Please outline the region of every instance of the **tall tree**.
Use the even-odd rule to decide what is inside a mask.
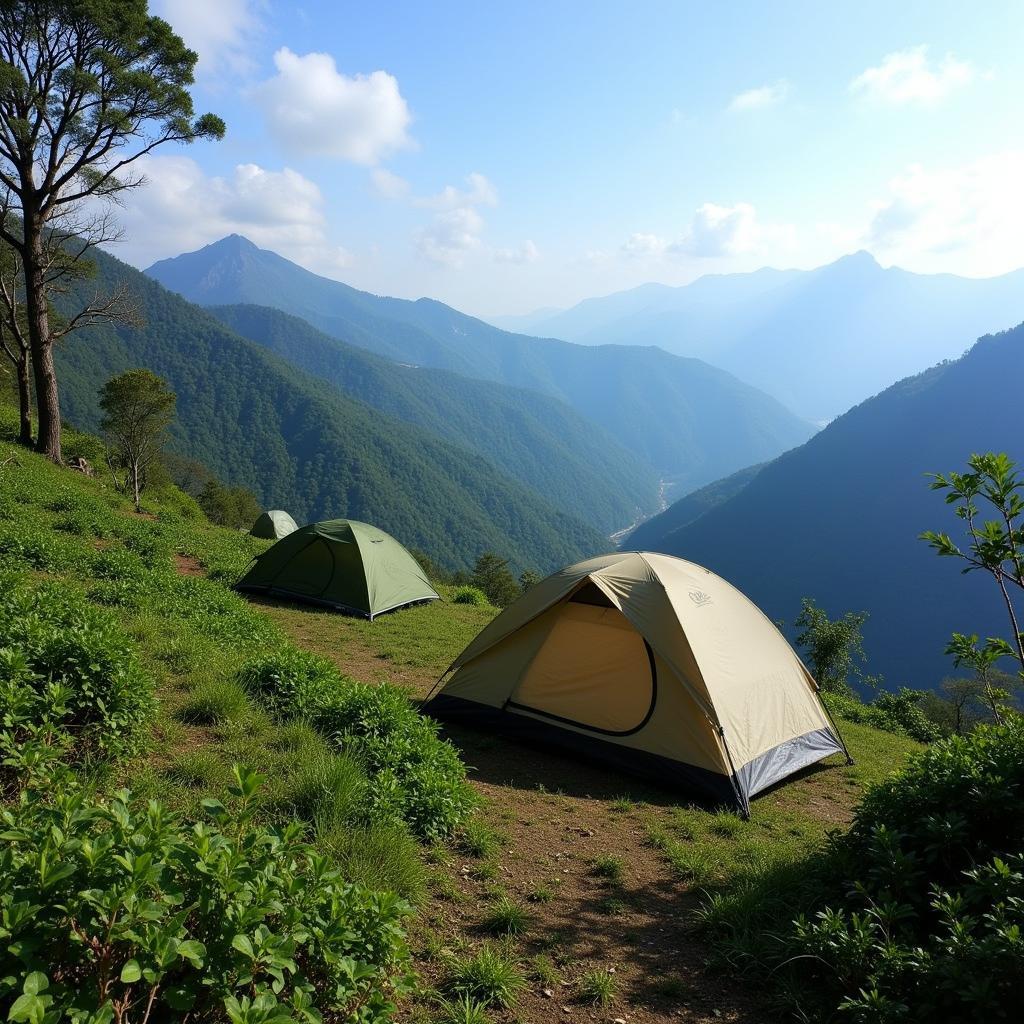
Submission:
[[[108,216],[97,210],[96,200],[110,200],[145,181],[132,165],[162,144],[223,137],[224,123],[212,113],[195,118],[190,92],[197,57],[163,20],[149,14],[146,0],[0,0],[0,198],[5,216],[0,221],[0,237],[19,253],[24,278],[26,323],[35,385],[38,420],[37,448],[58,463],[61,459],[59,395],[52,348],[59,335],[107,317],[115,298],[88,303],[58,331],[51,322],[46,295],[55,282],[77,273],[76,265],[93,246],[115,237]]]
[[[159,456],[165,442],[168,428],[175,417],[176,395],[168,389],[166,381],[146,369],[133,369],[111,378],[101,389],[99,402],[103,415],[101,427],[114,444],[112,468],[119,467],[125,474],[123,481],[118,481],[119,488],[132,495],[136,509],[140,511],[140,497],[145,484],[147,470]]]
[[[29,447],[33,444],[32,423],[32,402],[30,350],[23,309],[18,299],[21,279],[20,261],[16,252],[0,239],[0,349],[14,367],[19,404],[19,443]]]

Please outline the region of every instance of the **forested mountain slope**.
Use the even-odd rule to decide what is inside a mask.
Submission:
[[[447,371],[403,366],[322,333],[305,321],[264,305],[209,306],[209,311],[233,330],[364,403],[481,454],[502,471],[533,488],[552,504],[609,533],[634,520],[638,512],[657,508],[657,475],[605,431],[584,419],[566,404],[541,393],[468,378]]]
[[[375,296],[318,276],[235,235],[195,252],[158,262],[146,272],[190,300],[205,305],[246,303],[267,304],[302,318],[332,336],[403,363],[454,371],[463,375],[534,390],[562,399],[684,490],[696,487],[743,467],[770,458],[808,438],[814,429],[766,394],[699,360],[679,358],[657,349],[622,346],[590,347],[508,333],[428,298],[412,301]]]
[[[487,548],[511,557],[517,566],[549,569],[608,547],[604,536],[578,519],[555,510],[532,491],[502,474],[483,458],[382,413],[293,368],[259,346],[238,336],[209,314],[108,255],[97,252],[99,280],[81,286],[83,290],[126,282],[146,321],[143,329],[99,327],[76,333],[58,352],[64,416],[91,430],[98,425],[97,390],[108,377],[129,367],[145,366],[167,379],[179,397],[173,448],[207,464],[223,481],[251,488],[266,506],[287,508],[299,521],[340,516],[369,520],[452,567],[468,566]]]
[[[810,271],[763,269],[749,274],[709,275],[683,287],[647,286],[583,302],[534,326],[537,331],[588,344],[657,345],[673,353],[707,360],[773,395],[796,412],[817,422],[832,418],[899,379],[946,358],[958,358],[968,340],[1024,320],[1024,270],[992,278],[968,278],[947,274],[922,275],[895,268],[882,268],[869,253],[860,252]]]
[[[651,548],[698,561],[729,579],[760,604],[772,618],[794,619],[802,596],[814,597],[834,615],[849,609],[871,613],[864,632],[871,671],[884,673],[888,687],[906,683],[933,688],[954,666],[942,653],[952,631],[990,635],[1004,628],[1005,611],[991,580],[978,574],[960,575],[957,563],[937,557],[917,536],[926,529],[943,530],[959,538],[963,524],[928,486],[927,473],[962,469],[971,453],[995,450],[1024,461],[1019,403],[1012,383],[1024,376],[1024,325],[980,340],[965,356],[904,380],[845,414],[801,447],[768,464],[735,497],[669,534],[648,540]]]

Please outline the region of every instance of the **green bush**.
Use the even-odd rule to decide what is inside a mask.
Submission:
[[[245,692],[234,680],[215,678],[203,680],[196,685],[178,711],[178,719],[189,724],[208,725],[219,725],[238,718],[248,708],[248,700]]]
[[[849,694],[834,692],[823,695],[830,710],[835,716],[860,724],[865,724],[884,731],[906,736],[924,743],[930,743],[942,737],[942,730],[924,714],[919,705],[925,693],[903,687],[898,693],[882,692],[870,702],[864,702]]]
[[[109,757],[122,757],[136,750],[153,706],[151,680],[141,668],[133,645],[107,613],[90,605],[79,591],[49,582],[41,586],[17,585],[0,592],[0,651],[3,667],[0,679],[0,743],[8,756],[16,759],[23,754],[22,743],[32,738],[63,736],[61,742],[70,758],[81,763],[97,752]]]
[[[460,586],[454,593],[452,598],[453,603],[477,606],[484,606],[488,604],[487,596],[481,590],[476,587],[475,586]]]
[[[814,908],[799,918],[779,950],[778,969],[800,974],[791,980],[802,1001],[801,1012],[816,1020],[840,1011],[850,1020],[883,1021],[1012,1019],[1024,997],[1024,719],[1000,727],[981,727],[967,737],[949,737],[912,758],[906,770],[867,792],[846,835],[834,837],[827,853],[806,865],[798,884],[805,888],[816,874],[820,894]]]
[[[327,660],[286,648],[274,654],[261,657],[245,665],[238,676],[244,687],[278,720],[305,719],[336,748],[354,755],[364,766],[368,779],[365,799],[367,820],[377,823],[404,823],[421,839],[445,838],[460,824],[474,804],[474,795],[465,780],[465,768],[453,747],[438,737],[438,725],[418,713],[403,690],[387,685],[372,687],[345,679]]]
[[[16,805],[1,812],[0,911],[4,938],[0,946],[0,1003],[14,1021],[108,1021],[128,1006],[144,1007],[152,1000],[151,1018],[274,1022],[343,1019],[375,1024],[390,1019],[393,993],[406,991],[408,955],[401,926],[408,907],[396,897],[349,884],[328,860],[300,841],[298,826],[279,831],[254,826],[245,819],[259,777],[237,771],[234,792],[242,809],[233,815],[215,801],[204,801],[213,820],[188,826],[155,801],[137,809],[124,791],[108,799],[96,798],[65,779],[51,790],[52,800],[27,790]]]

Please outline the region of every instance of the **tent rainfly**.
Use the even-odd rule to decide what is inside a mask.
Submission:
[[[377,615],[409,604],[438,599],[424,572],[407,550],[392,536],[370,525],[352,520],[338,519],[313,524],[297,529],[256,557],[255,564],[237,585],[238,590],[278,595],[325,606],[372,619]]]
[[[298,528],[296,522],[287,512],[280,510],[269,510],[260,514],[250,531],[251,535],[258,538],[279,540],[289,535]]]
[[[817,694],[817,685],[787,641],[758,607],[730,584],[699,565],[658,553],[619,552],[578,563],[549,576],[497,616],[463,651],[438,683],[441,689],[425,706],[426,712],[440,719],[464,722],[562,746],[633,773],[652,777],[715,803],[732,805],[748,815],[750,797],[805,767],[847,748]]]

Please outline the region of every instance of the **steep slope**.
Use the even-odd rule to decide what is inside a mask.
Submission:
[[[555,510],[531,491],[500,473],[483,458],[344,396],[226,328],[210,315],[109,256],[98,253],[99,288],[126,281],[146,320],[144,329],[94,328],[74,336],[58,353],[64,415],[90,429],[98,425],[97,390],[110,375],[132,366],[145,366],[168,379],[178,396],[178,419],[174,431],[174,448],[201,460],[226,481],[252,488],[267,506],[288,508],[300,521],[341,515],[371,521],[450,566],[468,566],[486,548],[511,556],[517,566],[550,568],[608,547],[604,536],[579,520]]]
[[[681,359],[653,348],[589,347],[507,333],[430,299],[411,301],[373,296],[311,273],[234,235],[203,249],[155,264],[147,273],[194,302],[209,305],[241,303],[268,304],[302,318],[332,336],[403,363],[454,371],[463,375],[536,390],[566,402],[684,490],[696,487],[750,464],[770,458],[811,436],[812,428],[766,394],[697,359]]]
[[[813,596],[834,614],[851,608],[871,613],[864,635],[872,671],[884,673],[888,686],[906,682],[932,688],[954,667],[942,652],[952,631],[996,635],[1006,633],[1005,614],[991,581],[978,574],[960,575],[956,563],[937,557],[917,536],[925,529],[943,529],[958,538],[962,524],[928,486],[927,473],[962,468],[970,453],[996,449],[1022,461],[1020,412],[1012,391],[1000,393],[999,382],[1019,380],[1024,371],[1024,326],[982,339],[963,357],[902,381],[836,420],[806,444],[772,462],[729,501],[663,537],[650,539],[650,547],[697,561],[724,575],[756,600],[772,618],[794,619],[802,596]]]
[[[620,547],[629,550],[654,550],[665,536],[686,525],[732,498],[751,482],[764,467],[764,463],[746,468],[696,490],[684,496],[657,515],[646,520],[637,527],[621,542]]]
[[[627,292],[588,301],[537,325],[537,329],[569,340],[595,344],[658,345],[674,353],[706,359],[771,394],[801,414],[815,421],[825,421],[897,380],[945,358],[955,358],[964,352],[964,341],[1020,321],[1024,315],[1024,270],[989,279],[969,279],[947,274],[922,276],[896,268],[882,269],[868,253],[860,252],[809,272],[764,270],[749,274],[708,276],[682,288]],[[641,309],[637,296],[651,300]]]
[[[298,368],[324,380],[351,397],[478,453],[509,475],[534,489],[551,503],[610,533],[633,520],[639,511],[657,508],[658,487],[656,474],[608,434],[559,401],[539,393],[463,377],[447,371],[402,366],[324,334],[302,320],[264,305],[209,306],[209,311],[234,331],[274,352]]]

